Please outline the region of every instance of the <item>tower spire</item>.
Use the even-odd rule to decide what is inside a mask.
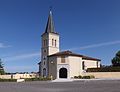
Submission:
[[[48,19],[46,27],[45,33],[57,33],[55,31],[54,24],[52,16],[52,7],[50,7],[50,9]]]

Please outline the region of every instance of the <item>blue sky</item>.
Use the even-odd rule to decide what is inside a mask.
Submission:
[[[55,23],[55,27],[56,31],[60,34],[60,46],[61,50],[70,50],[74,52],[93,57],[99,58],[102,60],[101,63],[107,65],[111,64],[111,60],[114,56],[117,51],[120,50],[120,0],[0,0],[0,57],[4,63],[5,69],[8,72],[21,72],[25,71],[30,72],[34,71],[37,72],[38,70],[38,66],[37,64],[40,60],[41,38],[41,34],[44,32],[48,16],[50,6],[53,6],[53,18]]]

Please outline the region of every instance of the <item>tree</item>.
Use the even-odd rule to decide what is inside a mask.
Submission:
[[[4,67],[2,62],[0,58],[0,75],[1,75],[5,74]]]
[[[115,56],[112,60],[112,65],[115,66],[120,66],[120,51],[118,51]]]

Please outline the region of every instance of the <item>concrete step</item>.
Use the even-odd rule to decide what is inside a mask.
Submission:
[[[72,82],[73,80],[73,79],[61,78],[53,80],[50,82]]]

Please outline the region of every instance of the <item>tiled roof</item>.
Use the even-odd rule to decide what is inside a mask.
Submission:
[[[83,55],[77,54],[70,51],[61,51],[63,52],[59,52],[48,56],[48,57],[57,56],[65,56],[63,55],[68,56],[73,56],[82,57],[83,60],[91,60],[102,61],[99,59],[90,57]]]

